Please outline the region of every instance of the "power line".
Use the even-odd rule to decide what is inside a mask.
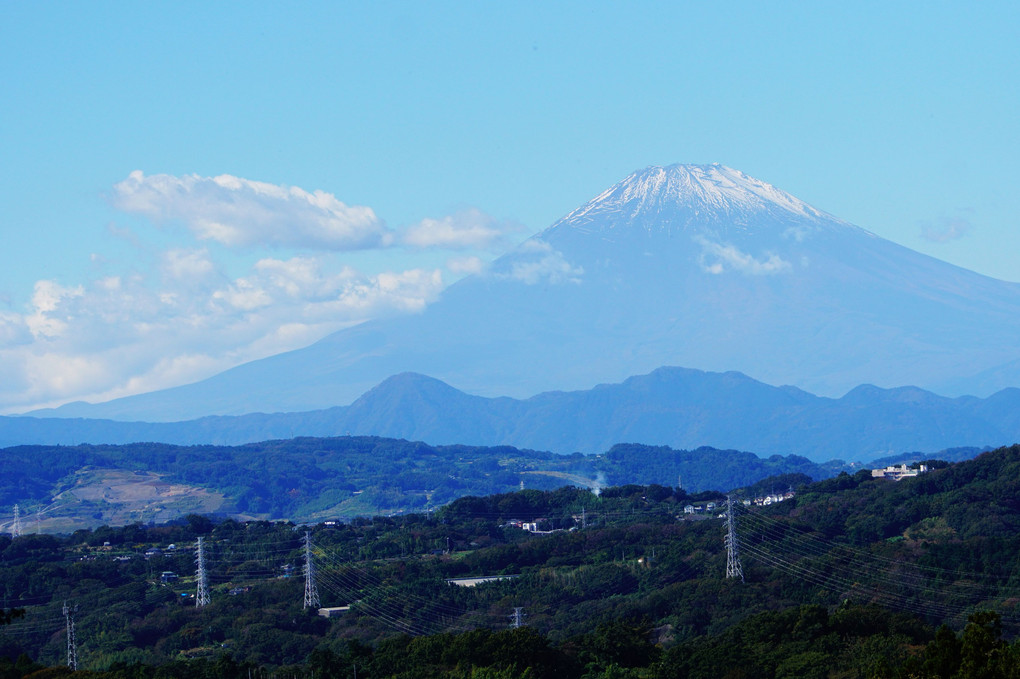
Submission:
[[[760,539],[745,542],[741,545],[755,560],[793,576],[806,583],[838,593],[841,598],[857,595],[891,608],[907,611],[924,616],[962,619],[972,607],[1004,593],[1005,582],[993,580],[990,576],[936,568],[893,560],[845,545],[829,542],[775,519],[755,513],[744,513],[741,520],[754,526],[751,533]],[[985,584],[962,582],[957,578],[979,575],[988,579]],[[951,586],[938,582],[938,578],[950,580]],[[955,602],[950,597],[951,593],[959,595]]]

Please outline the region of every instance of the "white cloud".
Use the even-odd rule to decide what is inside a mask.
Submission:
[[[141,171],[135,171],[114,186],[111,201],[120,210],[146,216],[156,221],[180,220],[201,240],[213,240],[229,247],[288,246],[322,250],[343,251],[387,246],[394,238],[370,207],[346,205],[331,194],[321,191],[308,192],[300,188],[277,185],[226,175],[207,177],[195,175],[176,176],[161,174],[147,176]]]
[[[307,345],[336,330],[385,315],[419,312],[438,296],[444,285],[441,269],[407,265],[368,275],[337,259],[342,251],[377,248],[489,250],[506,247],[518,225],[497,220],[471,208],[447,217],[423,220],[400,234],[389,230],[369,207],[347,206],[328,193],[276,185],[225,175],[219,177],[147,175],[138,170],[114,186],[109,200],[116,208],[160,222],[180,222],[199,242],[164,244],[183,232],[171,229],[154,241],[145,226],[130,230],[110,223],[106,231],[129,246],[133,259],[121,262],[96,252],[89,255],[98,273],[87,284],[70,286],[54,280],[39,280],[24,308],[0,311],[0,412],[16,412],[76,400],[100,401],[196,381],[241,363]],[[509,274],[526,282],[574,280],[582,273],[547,246],[534,246]],[[446,261],[446,270],[455,275],[485,271],[485,263],[470,251]],[[273,247],[313,253],[289,258],[262,256]],[[210,246],[218,242],[232,251]]]
[[[703,271],[714,274],[721,274],[727,271],[735,271],[749,275],[771,275],[785,272],[791,269],[791,264],[774,253],[766,253],[766,258],[759,259],[731,245],[712,242],[702,237],[697,237],[696,242],[703,247],[700,262]]]
[[[125,179],[114,185],[110,199],[113,206],[125,212],[146,216],[157,223],[182,222],[199,241],[213,241],[231,248],[290,247],[322,251],[345,251],[403,246],[410,249],[487,250],[504,250],[512,244],[512,236],[522,233],[525,227],[515,222],[496,219],[475,208],[468,208],[440,218],[426,218],[399,233],[389,230],[370,207],[345,205],[332,194],[318,190],[309,192],[300,188],[278,185],[226,175],[211,177],[192,175],[177,176],[164,174],[148,175],[137,169]],[[116,225],[107,225],[110,233],[138,247],[140,243],[137,234]],[[177,251],[168,255],[198,254],[205,251]]]
[[[66,288],[52,281],[40,280],[35,285],[31,303],[34,308],[32,312],[25,317],[25,323],[34,338],[57,338],[65,332],[67,325],[65,321],[50,314],[63,302],[83,295],[85,290],[80,286],[73,288]]]
[[[211,259],[207,250],[203,249],[194,250],[190,249],[173,249],[162,253],[160,265],[161,270],[166,280],[191,284],[197,283],[207,280],[216,274],[216,267]]]
[[[0,349],[31,342],[33,338],[32,333],[24,317],[18,314],[8,312],[0,311]]]
[[[478,274],[484,271],[486,267],[486,263],[480,258],[475,256],[469,256],[467,257],[460,257],[450,258],[446,263],[446,267],[452,274],[461,275]]]
[[[575,267],[566,260],[563,254],[544,241],[537,239],[530,239],[521,245],[513,256],[508,273],[499,274],[500,277],[512,279],[531,285],[542,283],[580,283],[584,271],[582,267]]]
[[[963,238],[973,227],[970,221],[962,217],[946,217],[942,218],[936,222],[925,222],[921,224],[921,234],[923,238],[933,242],[942,243]]]
[[[24,313],[0,313],[0,366],[4,366],[0,392],[0,411],[13,412],[71,400],[102,400],[192,382],[243,362],[304,346],[333,331],[382,315],[420,311],[439,294],[444,284],[440,270],[413,269],[368,275],[333,263],[331,256],[259,260],[244,276],[230,279],[217,269],[202,250],[166,252],[150,275],[105,276],[80,287],[65,287],[51,280],[38,281],[30,308]],[[191,276],[196,273],[203,279],[197,283]]]
[[[225,288],[217,291],[212,295],[214,300],[226,302],[227,306],[240,311],[250,311],[271,305],[273,300],[268,291],[247,278],[237,280]]]
[[[325,273],[320,259],[311,257],[296,257],[288,260],[264,259],[257,262],[254,268],[263,285],[277,289],[291,298],[302,298],[318,300],[328,299],[358,278],[358,273],[348,267],[343,267],[338,273]]]
[[[513,222],[499,221],[476,209],[472,208],[438,219],[427,218],[407,229],[403,234],[402,241],[405,245],[416,248],[477,249],[482,250],[507,244],[508,235],[521,232],[521,226]]]
[[[811,233],[811,230],[805,225],[799,225],[786,228],[782,233],[782,237],[799,243],[803,242]]]

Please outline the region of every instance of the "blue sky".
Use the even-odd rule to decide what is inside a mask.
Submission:
[[[0,4],[0,200],[0,413],[83,398],[103,399],[200,379],[244,360],[307,344],[325,333],[379,314],[417,312],[445,286],[563,215],[636,169],[656,164],[720,162],[767,181],[818,207],[901,244],[994,277],[1020,282],[1017,178],[1020,134],[1020,12],[1015,3],[375,3],[8,3]]]

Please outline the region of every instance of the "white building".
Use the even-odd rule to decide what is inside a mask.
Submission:
[[[922,464],[915,468],[910,468],[905,463],[898,466],[893,465],[882,469],[872,469],[872,478],[885,478],[897,481],[907,477],[914,477],[927,472],[929,467]]]

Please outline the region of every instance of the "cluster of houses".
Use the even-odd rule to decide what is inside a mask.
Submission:
[[[537,518],[530,522],[517,519],[512,519],[503,524],[504,527],[514,527],[529,532],[537,534],[546,534],[556,532],[555,530],[542,530],[540,526],[547,524],[547,520],[543,518]]]
[[[531,521],[526,521],[518,519],[512,519],[506,522],[502,527],[513,527],[536,534],[546,534],[556,532],[564,529],[543,530],[543,527],[548,525],[548,521],[543,518],[538,518]],[[792,489],[784,493],[774,493],[749,499],[742,500],[743,506],[769,506],[792,498],[796,495]],[[703,503],[685,505],[683,511],[684,515],[703,516],[712,516],[718,511],[724,511],[725,503],[720,504],[710,501]],[[583,526],[585,521],[583,515],[577,515],[572,518],[578,526]],[[569,530],[575,530],[576,526]]]
[[[795,494],[791,489],[785,493],[775,493],[765,496],[757,497],[752,500],[748,499],[743,500],[743,504],[746,506],[767,506],[793,498]]]
[[[785,493],[774,493],[769,495],[756,497],[752,499],[744,499],[741,501],[744,506],[767,506],[793,498],[796,494],[791,490]],[[713,501],[701,504],[689,504],[684,507],[684,515],[712,514],[718,510],[725,509]]]
[[[717,503],[713,502],[707,502],[709,503],[695,505],[693,504],[689,504],[684,507],[684,514],[691,514],[712,513],[717,510]]]
[[[154,557],[161,557],[165,555],[174,555],[177,551],[177,545],[172,543],[167,546],[165,550],[158,547],[151,547],[144,552],[144,558],[148,560]],[[110,543],[104,543],[104,546],[108,545]]]

